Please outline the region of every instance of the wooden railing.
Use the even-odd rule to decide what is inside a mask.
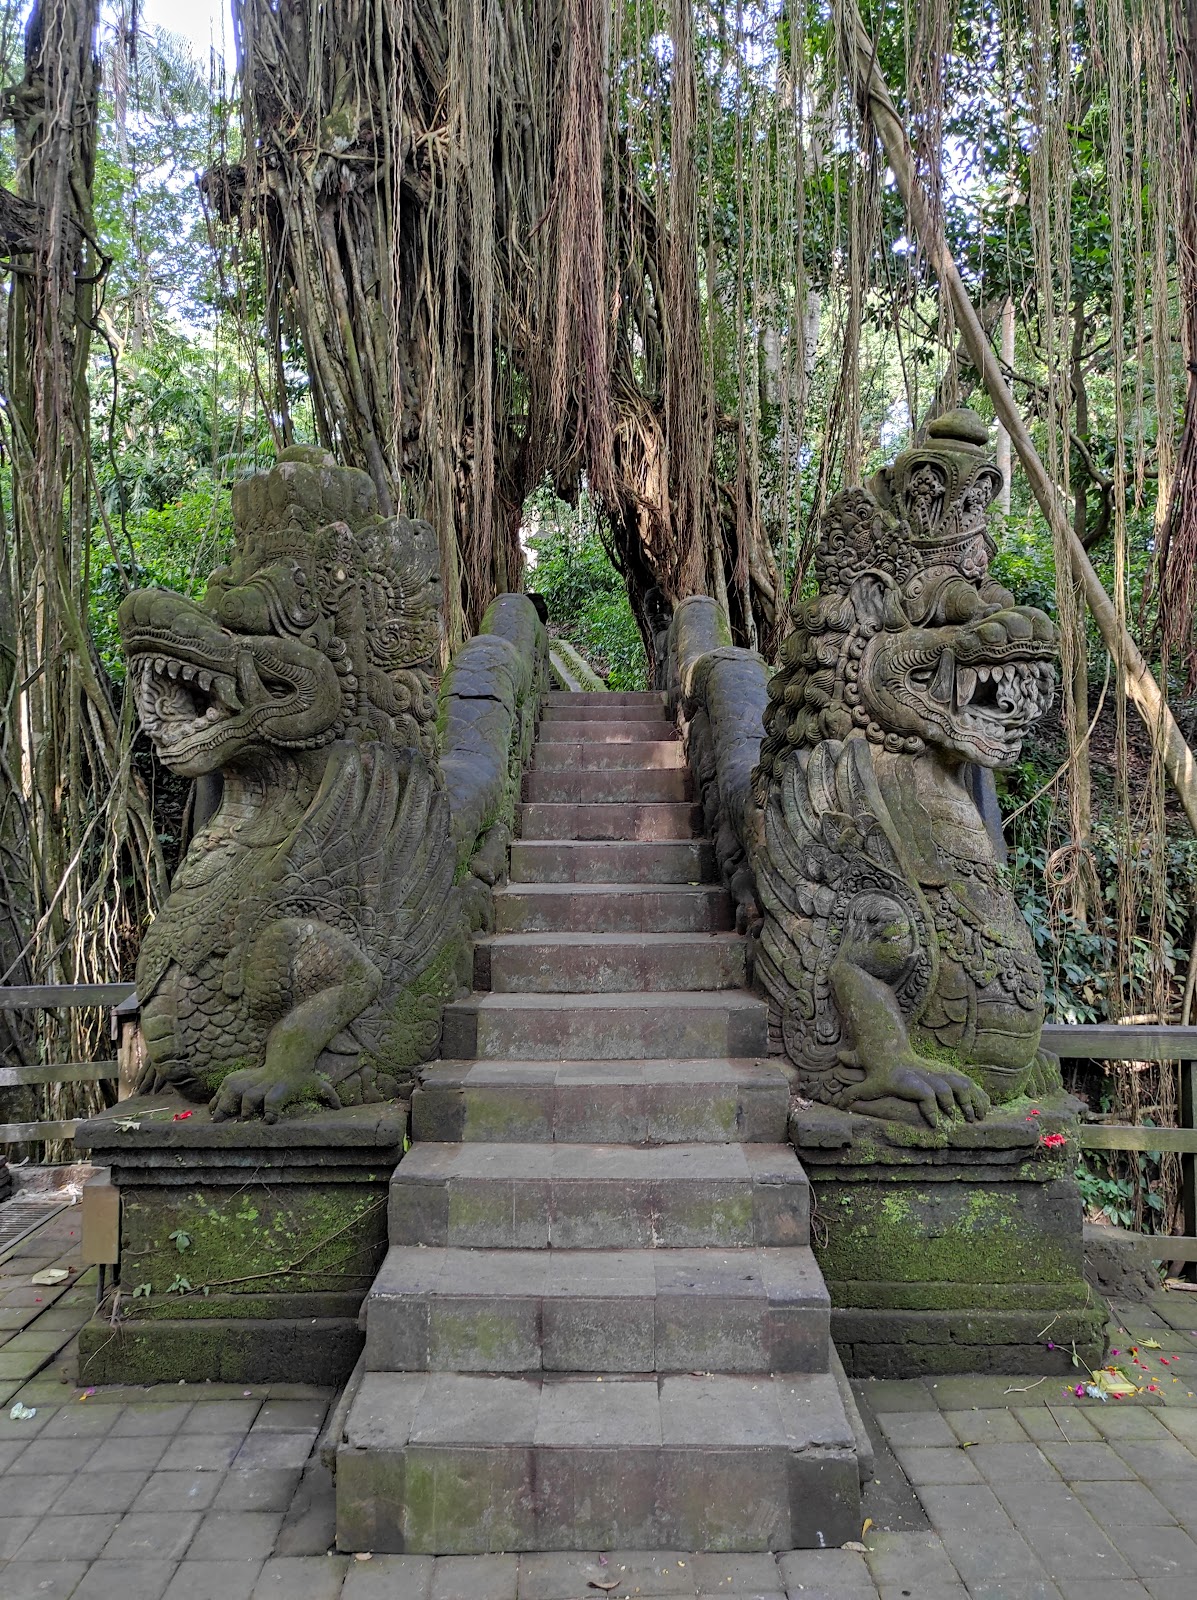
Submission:
[[[1177,1061],[1180,1065],[1179,1127],[1163,1128],[1103,1123],[1082,1123],[1079,1136],[1082,1148],[1094,1150],[1179,1153],[1181,1169],[1181,1210],[1183,1235],[1142,1235],[1138,1249],[1144,1260],[1197,1262],[1197,1131],[1194,1112],[1197,1087],[1197,1027],[1099,1025],[1048,1025],[1043,1030],[1043,1045],[1063,1058],[1123,1061]]]
[[[77,1009],[88,1007],[115,1007],[132,995],[134,986],[130,983],[93,985],[0,986],[0,1009],[16,1011]],[[0,1066],[0,1089],[73,1083],[119,1081],[120,1065],[117,1059],[107,1060],[54,1063],[25,1066]],[[28,1122],[0,1123],[0,1145],[35,1142],[73,1140],[76,1121],[37,1120]]]

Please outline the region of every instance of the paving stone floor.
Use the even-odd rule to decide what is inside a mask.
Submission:
[[[878,1478],[865,1495],[868,1526],[857,1548],[758,1556],[631,1552],[584,1555],[348,1558],[333,1554],[332,1485],[314,1450],[332,1392],[299,1386],[188,1385],[92,1390],[78,1371],[72,1336],[91,1309],[95,1285],[77,1269],[78,1213],[69,1207],[0,1255],[0,1600],[487,1600],[591,1600],[687,1596],[819,1600],[1193,1600],[1197,1595],[1197,1295],[1170,1291],[1149,1305],[1117,1306],[1112,1342],[1123,1359],[1133,1347],[1158,1388],[1141,1399],[1103,1404],[1076,1397],[1062,1379],[958,1377],[857,1385],[878,1448]],[[31,1276],[49,1266],[72,1269],[58,1286],[34,1287]],[[9,1415],[17,1400],[37,1414],[23,1421]]]

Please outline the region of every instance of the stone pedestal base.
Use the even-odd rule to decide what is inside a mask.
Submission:
[[[832,1299],[832,1337],[851,1376],[908,1377],[929,1373],[1073,1373],[1073,1349],[1083,1365],[1098,1363],[1103,1350],[1105,1306],[1084,1280],[1081,1199],[1076,1185],[1073,1101],[1024,1102],[992,1113],[985,1123],[924,1131],[819,1107],[792,1112],[790,1131],[816,1200],[811,1239]],[[1041,1144],[1043,1134],[1062,1133],[1067,1143],[1053,1150]]]
[[[212,1122],[206,1108],[189,1108],[173,1095],[133,1098],[77,1127],[76,1144],[109,1169],[121,1195],[120,1288],[80,1335],[80,1378],[83,1383],[190,1381],[339,1383],[349,1374],[363,1345],[356,1316],[387,1249],[386,1208],[389,1180],[402,1152],[407,1107],[390,1103],[318,1112],[270,1125],[259,1122]]]

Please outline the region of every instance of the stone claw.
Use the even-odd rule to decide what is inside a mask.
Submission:
[[[232,1073],[224,1080],[210,1104],[213,1122],[235,1119],[246,1120],[260,1115],[266,1123],[274,1123],[293,1104],[315,1102],[334,1110],[341,1108],[341,1100],[329,1080],[314,1070],[281,1077],[267,1066],[259,1069],[243,1069]]]
[[[938,1126],[940,1114],[952,1118],[959,1114],[968,1122],[983,1120],[990,1107],[990,1100],[984,1090],[965,1074],[949,1067],[912,1057],[869,1072],[864,1079],[841,1090],[832,1103],[841,1109],[849,1109],[858,1103],[890,1098],[916,1102],[924,1119],[932,1129]]]

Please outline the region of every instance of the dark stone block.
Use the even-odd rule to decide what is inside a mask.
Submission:
[[[87,1384],[145,1384],[187,1382],[266,1383],[283,1381],[331,1386],[341,1385],[352,1371],[365,1341],[355,1318],[308,1317],[297,1320],[196,1318],[188,1320],[146,1320],[131,1318],[113,1327],[105,1321],[95,1321],[82,1328],[79,1338],[79,1382]]]
[[[816,1107],[800,1110],[791,1120],[791,1131],[814,1192],[821,1227],[814,1247],[832,1298],[832,1333],[847,1369],[854,1376],[903,1377],[938,1372],[1070,1372],[1072,1343],[1083,1362],[1101,1358],[1105,1309],[1084,1281],[1081,1202],[1072,1172],[1075,1124],[1064,1101],[1028,1112],[1027,1107],[1006,1108],[983,1123],[922,1132]],[[1051,1130],[1065,1135],[1064,1156],[1041,1146],[1041,1133]]]
[[[406,1128],[406,1107],[388,1104],[321,1112],[280,1122],[213,1122],[205,1107],[176,1123],[174,1097],[138,1097],[79,1125],[77,1143],[110,1168],[121,1197],[121,1320],[113,1327],[104,1311],[81,1334],[81,1360],[88,1382],[224,1381],[337,1383],[347,1375],[362,1347],[356,1314],[386,1251],[386,1196]]]

